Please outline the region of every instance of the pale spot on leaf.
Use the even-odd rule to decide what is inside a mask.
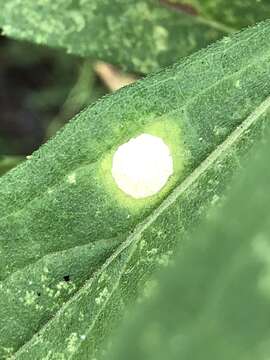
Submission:
[[[68,180],[67,181],[71,184],[76,184],[76,175],[77,174],[73,173],[68,176]]]
[[[119,188],[127,194],[137,199],[152,196],[159,192],[166,184],[169,178],[173,173],[173,161],[171,156],[169,147],[164,142],[161,138],[148,134],[141,134],[141,135],[120,146],[115,153],[113,158],[112,175]]]

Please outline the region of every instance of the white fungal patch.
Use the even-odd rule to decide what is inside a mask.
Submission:
[[[68,181],[67,179],[68,183],[72,184],[76,184],[76,175],[77,174],[73,173],[68,176]]]
[[[120,146],[114,154],[112,168],[112,175],[116,183],[121,190],[134,198],[143,198],[151,196],[159,192],[166,184],[169,178],[173,173],[173,162],[169,147],[164,142],[161,138],[148,134],[141,134],[141,135]]]

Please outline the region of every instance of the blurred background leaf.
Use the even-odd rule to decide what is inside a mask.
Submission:
[[[0,25],[5,35],[18,39],[22,39],[52,47],[62,47],[69,53],[95,58],[120,66],[124,69],[141,73],[148,73],[179,60],[180,57],[187,55],[202,47],[235,30],[223,24],[208,20],[198,16],[194,16],[185,11],[181,11],[156,0],[100,0],[84,1],[76,0],[57,0],[53,1],[35,0],[0,0],[1,11],[0,18]]]
[[[183,9],[183,5],[187,9],[193,9],[193,13],[195,12],[206,18],[225,24],[225,25],[239,29],[243,27],[249,26],[268,18],[270,14],[270,4],[268,0],[243,0],[245,1],[237,0],[168,0],[160,0],[163,2],[172,4],[178,6],[179,10]]]
[[[147,73],[168,65],[222,37],[247,26],[268,18],[270,11],[270,4],[268,0],[262,0],[258,1],[248,0],[244,2],[237,0],[208,0],[204,1],[194,0],[129,0],[94,0],[90,1],[76,0],[57,0],[53,1],[35,0],[0,0],[1,11],[0,18],[0,24],[5,35],[18,39],[22,39],[52,47],[62,47],[69,53],[95,58],[119,65],[125,69],[141,73]]]

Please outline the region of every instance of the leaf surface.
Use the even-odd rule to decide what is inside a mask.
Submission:
[[[121,315],[126,305],[138,297],[143,286],[157,267],[166,264],[175,246],[205,213],[211,204],[217,201],[242,159],[269,125],[270,91],[270,50],[269,45],[270,23],[266,22],[223,41],[174,66],[123,89],[81,112],[52,140],[45,145],[28,160],[0,179],[0,264],[0,358],[14,354],[17,359],[45,358],[54,359],[74,357],[80,359],[93,357]],[[175,171],[165,188],[155,196],[141,200],[135,200],[123,194],[116,186],[111,175],[112,155],[119,145],[144,132],[162,137],[171,149]]]
[[[5,35],[15,38],[49,46],[64,48],[70,53],[99,59],[123,66],[127,69],[142,73],[146,73],[177,61],[181,57],[207,45],[231,31],[226,27],[218,24],[212,23],[185,13],[172,11],[171,8],[165,7],[156,0],[113,0],[94,0],[90,1],[58,0],[53,1],[35,0],[0,0],[1,11],[0,16],[0,25]]]
[[[269,190],[270,178],[269,156],[270,146],[270,135],[264,148],[257,153],[255,158],[231,190],[230,196],[225,206],[212,214],[210,220],[206,221],[193,238],[181,248],[175,266],[160,278],[155,297],[145,304],[141,305],[129,325],[124,326],[118,341],[117,349],[106,358],[112,360],[136,359],[148,360],[175,359],[188,360],[192,359],[205,360],[211,359],[234,360],[268,359],[270,349],[269,335],[270,299],[270,287],[269,283],[270,267],[270,194]]]
[[[270,11],[270,4],[268,0],[262,0],[258,1],[248,0],[243,1],[239,0],[206,0],[202,1],[196,0],[187,0],[183,1],[179,0],[173,0],[171,3],[191,5],[194,9],[196,13],[203,17],[216,22],[221,23],[230,27],[240,28],[252,25],[265,19],[269,17]]]
[[[0,0],[1,11],[0,16],[0,25],[5,35],[15,38],[49,46],[64,48],[70,53],[104,60],[124,67],[125,69],[142,73],[147,73],[173,63],[182,57],[188,55],[220,38],[248,25],[252,25],[267,18],[270,11],[270,5],[268,0],[262,0],[256,3],[252,0],[243,1],[210,0],[204,1],[188,0],[184,2],[171,0],[114,0],[113,5],[111,0],[96,0],[92,1],[78,0],[57,0],[53,1],[35,0]],[[196,13],[190,12],[184,5],[180,7],[178,3],[191,4]]]

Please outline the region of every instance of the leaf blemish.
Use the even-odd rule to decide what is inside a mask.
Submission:
[[[128,219],[132,219],[135,213],[141,213],[142,209],[152,207],[172,190],[182,177],[187,157],[187,152],[184,145],[182,132],[178,120],[173,117],[163,116],[156,119],[153,114],[144,120],[141,127],[127,136],[106,154],[102,160],[100,166],[99,179],[105,186],[106,192],[110,193],[120,206],[129,209],[129,215]],[[126,173],[124,163],[129,168]],[[130,155],[132,160],[127,159]],[[160,182],[162,177],[163,183]],[[151,186],[151,178],[153,182]]]
[[[137,137],[130,140],[126,143],[120,146],[114,154],[112,168],[112,175],[119,188],[127,194],[134,198],[143,198],[151,196],[159,192],[165,185],[170,177],[173,173],[173,162],[169,147],[164,142],[161,138],[148,134],[142,134]]]
[[[68,174],[67,182],[71,184],[76,184],[76,175],[77,174],[73,173],[69,175]]]

